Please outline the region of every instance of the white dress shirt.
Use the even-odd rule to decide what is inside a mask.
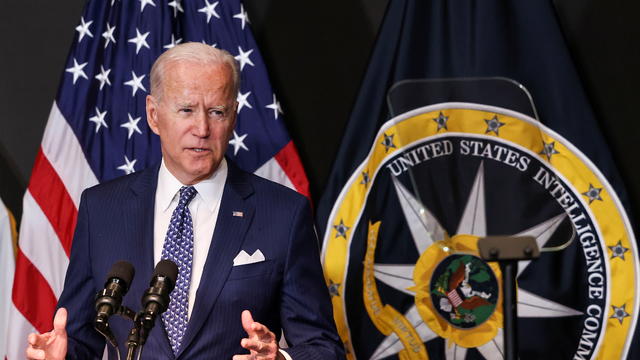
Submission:
[[[193,261],[192,263],[191,278],[188,296],[188,318],[190,318],[206,260],[215,227],[228,170],[226,161],[224,157],[215,172],[208,178],[193,185],[197,193],[188,205],[192,218],[194,233]],[[179,201],[179,190],[184,185],[169,172],[163,159],[159,172],[155,198],[154,221],[154,263],[158,263],[161,259],[162,251],[168,227],[174,210],[177,206]]]
[[[188,318],[190,318],[206,260],[216,223],[220,207],[223,190],[226,182],[228,171],[226,159],[223,158],[215,172],[208,178],[193,185],[197,193],[188,205],[192,218],[194,234],[194,249],[190,287],[188,297]],[[179,202],[179,189],[184,185],[169,172],[163,159],[159,172],[155,198],[154,221],[154,263],[158,263],[161,259],[163,246],[172,215]],[[287,360],[292,360],[291,356],[281,348],[280,351]],[[242,321],[239,316],[238,321]]]

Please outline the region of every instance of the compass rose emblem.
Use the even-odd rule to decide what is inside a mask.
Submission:
[[[563,358],[594,359],[625,358],[636,324],[638,301],[638,262],[634,234],[614,191],[589,160],[563,138],[525,115],[485,105],[456,103],[431,105],[396,117],[382,126],[367,158],[357,167],[342,191],[330,215],[323,241],[322,260],[334,308],[334,317],[349,359],[503,359],[501,274],[498,264],[480,260],[476,241],[482,237],[499,235],[532,236],[543,251],[539,260],[519,262],[517,273],[518,324],[521,330],[520,353],[523,358],[541,358],[552,353]]]

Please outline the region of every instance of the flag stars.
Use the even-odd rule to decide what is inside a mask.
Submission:
[[[243,95],[240,91],[238,94],[237,99],[238,104],[237,113],[240,113],[243,107],[252,108],[252,105],[249,103],[248,98],[251,93],[250,91],[244,94]]]
[[[240,6],[240,13],[234,15],[233,17],[241,20],[241,27],[244,31],[245,24],[250,22],[249,21],[247,14],[244,9],[242,3]]]
[[[277,95],[273,94],[273,101],[271,104],[264,106],[267,108],[273,110],[275,119],[278,119],[278,114],[283,114],[283,112],[281,108],[280,102],[277,101],[276,96]]]
[[[383,145],[385,148],[385,153],[386,153],[392,148],[396,148],[395,143],[394,145],[393,140],[394,134],[388,135],[385,133],[383,133],[384,139],[382,143],[380,144]]]
[[[115,31],[116,27],[116,26],[111,27],[107,22],[106,27],[107,25],[107,29],[106,31],[102,33],[102,37],[105,39],[105,43],[104,48],[108,48],[106,47],[111,43],[116,43],[113,32]]]
[[[142,47],[150,48],[146,40],[146,39],[150,33],[151,32],[147,32],[143,34],[142,35],[139,31],[137,27],[136,30],[136,37],[132,38],[127,41],[130,43],[134,43],[136,46],[136,54],[139,54],[138,53]]]
[[[181,38],[176,40],[174,35],[172,33],[171,38],[171,42],[163,47],[166,49],[170,49],[174,47],[178,44],[182,42],[182,40]]]
[[[96,114],[88,120],[96,124],[95,134],[96,132],[97,134],[101,127],[109,128],[106,122],[105,121],[105,117],[107,113],[107,111],[102,112],[101,113],[97,106],[95,109]]]
[[[111,70],[112,69],[105,70],[103,66],[102,65],[100,66],[101,70],[100,74],[96,75],[95,78],[96,79],[100,82],[100,86],[99,89],[102,90],[105,84],[112,86],[108,77]]]
[[[333,227],[336,232],[335,238],[342,237],[346,239],[347,235],[347,231],[351,228],[344,224],[343,220],[341,219],[339,224],[335,225],[333,225]]]
[[[124,156],[125,162],[125,163],[118,167],[116,169],[124,171],[127,175],[135,172],[134,166],[137,161],[135,158],[131,162],[126,155]]]
[[[244,140],[247,136],[247,134],[241,135],[243,136],[238,136],[238,135],[234,129],[233,134],[233,139],[229,140],[229,144],[233,146],[234,148],[234,156],[236,156],[238,152],[241,148],[245,150],[245,151],[249,151],[249,150],[244,143]]]
[[[614,246],[608,246],[608,247],[611,251],[611,259],[618,258],[622,259],[624,262],[625,258],[624,255],[629,249],[622,246],[621,241],[620,239],[617,244]]]
[[[206,14],[207,18],[207,23],[209,23],[212,17],[215,17],[219,19],[220,17],[216,11],[216,7],[218,6],[219,2],[217,1],[212,4],[210,4],[208,0],[205,0],[206,5],[202,8],[198,9],[198,13],[199,12]]]
[[[138,134],[142,134],[138,126],[138,122],[141,120],[141,116],[134,119],[130,113],[128,113],[128,122],[122,123],[120,126],[127,129],[128,131],[128,135],[127,139],[130,139],[134,132],[137,132]]]
[[[596,200],[603,201],[603,200],[600,194],[601,194],[602,188],[597,188],[595,187],[591,184],[589,184],[589,190],[581,194],[587,197],[589,201],[589,204]]]
[[[210,46],[214,47],[212,48],[217,48],[217,43],[212,44]],[[200,42],[203,44],[208,45],[205,40],[204,39]]]
[[[179,12],[183,12],[184,14],[184,11],[181,5],[181,1],[177,0],[175,0],[168,3],[168,6],[173,7],[174,17],[177,17],[177,13]]]
[[[73,61],[75,66],[66,69],[65,71],[73,74],[73,84],[75,85],[76,82],[79,77],[84,77],[82,78],[88,79],[87,75],[86,74],[83,70],[83,68],[89,63],[87,62],[80,64],[79,65],[75,58],[74,57]]]
[[[621,326],[625,317],[630,317],[630,313],[626,312],[625,306],[626,308],[626,304],[624,304],[620,307],[616,307],[615,305],[612,305],[613,313],[610,318],[611,319],[617,319],[619,322]]]
[[[244,52],[243,50],[239,45],[238,47],[239,53],[235,58],[236,60],[240,62],[240,67],[241,71],[242,71],[245,65],[248,64],[254,67],[254,63],[250,60],[250,55],[253,51],[253,49],[248,50],[250,51]]]
[[[178,17],[178,12],[179,12],[183,13],[184,11],[180,2],[180,0],[174,0],[168,4],[167,5],[171,6],[173,9],[173,17]]]
[[[84,18],[82,16],[81,18],[81,24],[76,27],[75,30],[79,32],[79,37],[78,41],[79,43],[83,40],[84,36],[93,37],[93,34],[91,33],[89,28],[93,21],[85,22]]]
[[[362,179],[360,182],[360,184],[364,185],[365,188],[367,188],[370,182],[370,179],[368,171],[364,171],[363,173],[362,171]]]
[[[338,298],[340,295],[340,283],[336,283],[332,281],[334,280],[329,279],[329,283],[328,287],[329,293],[331,297],[337,296]]]
[[[133,98],[136,94],[137,90],[140,89],[146,92],[146,89],[142,83],[142,81],[146,75],[141,75],[140,77],[136,76],[135,72],[133,70],[132,73],[132,79],[124,83],[124,85],[131,86],[132,90],[132,96]]]
[[[154,0],[139,0],[141,4],[141,8],[140,11],[143,12],[145,7],[148,5],[152,5],[154,7],[157,5],[152,1]]]
[[[441,112],[440,112],[438,117],[437,118],[433,118],[433,121],[436,122],[437,126],[437,132],[441,130],[441,129],[448,130],[447,126],[447,122],[449,118],[450,117],[446,116]]]
[[[543,141],[543,150],[539,153],[537,154],[541,155],[545,155],[546,156],[548,161],[550,162],[552,156],[559,153],[555,148],[555,142],[553,142],[547,143]]]
[[[491,119],[486,119],[484,120],[487,125],[487,130],[486,128],[485,134],[491,132],[495,133],[496,136],[499,136],[499,130],[503,125],[504,127],[505,123],[499,121],[497,115],[493,115],[495,116]]]

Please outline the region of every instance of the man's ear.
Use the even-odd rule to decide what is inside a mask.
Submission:
[[[155,98],[151,95],[147,95],[146,100],[146,108],[147,122],[151,130],[157,135],[159,135],[158,116],[158,104]]]

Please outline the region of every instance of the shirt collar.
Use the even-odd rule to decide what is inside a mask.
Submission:
[[[197,192],[196,197],[201,196],[207,209],[212,212],[216,204],[221,199],[228,172],[228,166],[225,158],[223,158],[218,167],[210,177],[201,181],[194,185]],[[167,210],[183,185],[167,168],[163,159],[159,170],[156,194],[156,201],[159,206],[159,210],[163,212]]]

